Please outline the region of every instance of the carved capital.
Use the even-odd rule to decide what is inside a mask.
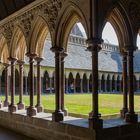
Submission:
[[[53,47],[51,48],[52,52],[59,53],[63,53],[64,51],[64,49],[60,47]]]

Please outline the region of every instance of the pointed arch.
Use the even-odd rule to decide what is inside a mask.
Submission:
[[[20,27],[18,27],[20,26],[16,27],[12,36],[12,38],[10,44],[10,57],[16,58],[20,60],[24,60],[25,55],[27,47],[27,44],[26,39],[24,33]]]
[[[84,15],[80,9],[80,8],[75,5],[72,3],[68,4],[65,8],[64,13],[63,11],[64,15],[63,14],[62,18],[60,18],[61,20],[57,27],[58,29],[58,30],[55,37],[57,47],[58,46],[60,46],[67,50],[67,46],[69,35],[73,26],[77,23],[80,22],[82,25],[87,35],[88,31],[88,25],[87,27],[86,17],[85,19]]]
[[[0,61],[3,63],[8,63],[9,51],[8,47],[7,42],[4,36],[1,34],[0,37],[0,45],[1,43],[0,48]]]
[[[49,32],[49,27],[47,23],[43,17],[39,16],[38,16],[35,21],[31,32],[30,37],[29,45],[30,47],[28,51],[33,54],[36,54],[40,57],[42,57],[43,47],[44,49],[44,44],[48,34],[50,33],[51,37],[52,35],[50,31]]]

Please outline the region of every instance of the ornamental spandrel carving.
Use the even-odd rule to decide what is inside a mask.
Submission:
[[[29,34],[32,26],[32,22],[34,18],[33,14],[30,13],[26,13],[22,15],[20,19],[20,22],[23,27],[24,31],[27,37]]]
[[[12,23],[9,23],[5,24],[2,28],[4,37],[6,38],[8,45],[9,45],[13,34],[14,26]]]
[[[62,3],[65,1],[62,0],[49,0],[46,4],[46,5],[44,9],[44,13],[46,17],[51,28],[52,31],[53,29],[54,31],[56,22],[59,12],[59,11],[62,7]]]

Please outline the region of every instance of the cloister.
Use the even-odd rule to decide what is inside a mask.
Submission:
[[[32,0],[8,1],[2,0],[0,3],[1,7],[0,12],[0,55],[1,91],[5,96],[5,100],[1,102],[0,119],[0,125],[6,126],[14,130],[37,139],[69,140],[98,139],[113,140],[130,139],[134,140],[140,139],[138,115],[134,109],[134,92],[139,89],[139,73],[134,73],[134,53],[137,48],[136,44],[140,26],[140,0],[101,0],[103,1],[95,0]],[[76,73],[74,70],[64,69],[65,61],[68,56],[68,42],[74,40],[74,39],[70,37],[71,30],[76,23],[81,23],[87,36],[86,43],[81,39],[79,43],[84,43],[87,51],[89,51],[91,62],[91,70],[87,74],[83,72]],[[102,33],[105,25],[109,21],[117,33],[119,44],[119,51],[122,57],[122,73],[111,73],[105,74],[98,69],[99,65],[99,54],[104,45],[102,37]],[[92,109],[89,113],[89,120],[83,120],[82,118],[76,119],[65,115],[64,93],[68,90],[64,86],[68,87],[72,84],[75,85],[72,92],[91,92],[92,96],[91,100],[92,104]],[[116,91],[120,92],[122,89],[123,103],[120,113],[121,118],[115,123],[115,120],[104,121],[99,112],[99,104],[98,100],[99,92],[111,92]],[[43,108],[41,102],[41,97],[43,81],[43,77],[49,77],[49,89],[55,89],[55,111],[51,114],[43,113]],[[44,46],[47,36],[50,36],[52,47],[49,49],[53,52],[54,58],[54,68],[48,68],[48,70],[41,70],[41,64],[43,61],[43,54],[48,55],[44,50]],[[22,98],[24,94],[29,94],[29,105],[26,110]],[[19,101],[17,105],[15,103],[15,95],[17,91],[19,95]],[[37,100],[35,103],[34,96],[37,93]],[[10,92],[10,100],[7,98]],[[75,82],[76,83],[81,86],[76,86]],[[83,78],[88,79],[82,81]],[[83,88],[85,84],[87,88]],[[106,123],[108,124],[106,128]]]

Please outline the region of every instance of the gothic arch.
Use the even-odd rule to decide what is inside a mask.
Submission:
[[[4,36],[1,34],[0,37],[0,45],[1,43],[0,48],[0,61],[4,63],[8,63],[9,51],[8,47],[7,42]]]
[[[68,38],[71,30],[74,25],[78,22],[80,22],[83,26],[86,32],[87,35],[88,31],[86,20],[82,12],[79,8],[80,7],[75,6],[74,4],[70,3],[70,5],[68,4],[64,11],[65,14],[59,19],[61,20],[58,25],[58,27],[57,25],[58,30],[55,37],[56,37],[56,45],[65,48],[63,49],[67,49]]]
[[[21,29],[20,27],[16,27],[12,36],[12,38],[10,42],[10,57],[17,58],[20,60],[24,60],[24,58],[26,51],[25,53],[27,46],[26,40],[24,34],[24,33]]]
[[[38,16],[34,22],[33,27],[31,32],[30,37],[29,45],[30,47],[28,51],[33,54],[36,54],[40,57],[42,57],[42,54],[43,50],[46,37],[47,37],[47,36],[49,32],[51,36],[52,38],[52,35],[50,31],[49,31],[49,27],[47,22],[40,16]]]

